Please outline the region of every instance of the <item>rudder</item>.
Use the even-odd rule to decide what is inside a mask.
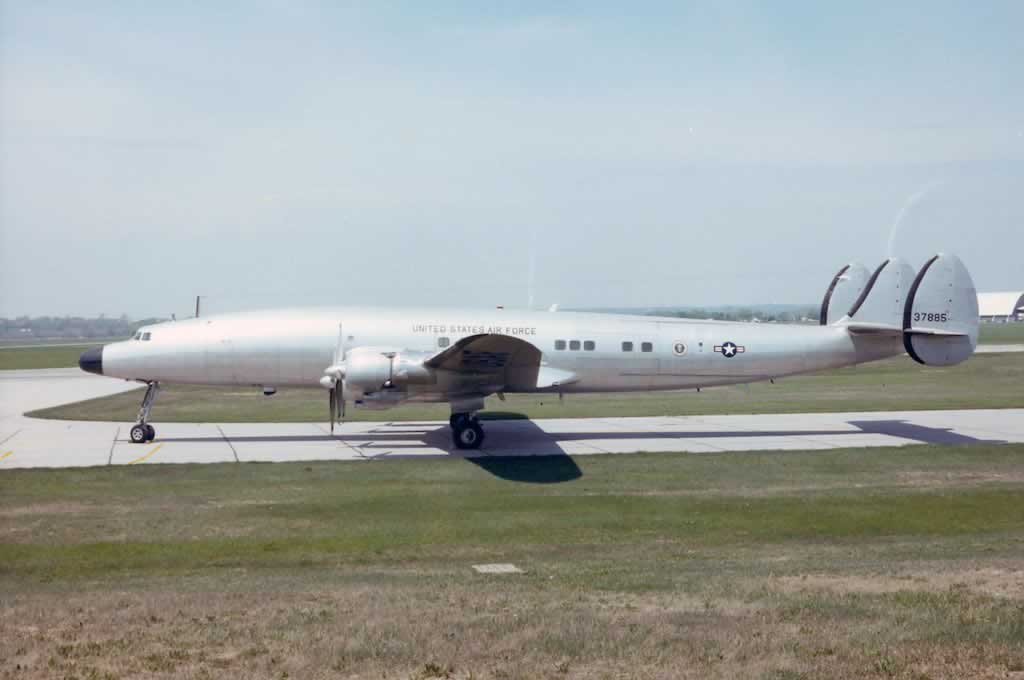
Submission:
[[[820,309],[819,319],[820,325],[827,325],[833,321],[837,321],[845,316],[853,303],[857,300],[864,288],[870,276],[869,270],[863,265],[859,263],[850,263],[839,270],[833,279],[823,298]]]
[[[904,261],[898,258],[889,258],[876,268],[858,297],[849,310],[845,323],[863,330],[873,330],[899,333],[902,328],[905,301],[914,276],[913,269]]]
[[[977,344],[979,322],[977,293],[969,272],[958,257],[941,253],[929,259],[914,279],[909,292],[903,314],[904,347],[909,355],[917,362],[928,365],[955,365],[972,356]]]

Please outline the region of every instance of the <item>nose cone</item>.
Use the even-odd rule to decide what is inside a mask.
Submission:
[[[103,375],[102,362],[103,346],[88,349],[80,355],[79,366],[84,371],[99,375]]]

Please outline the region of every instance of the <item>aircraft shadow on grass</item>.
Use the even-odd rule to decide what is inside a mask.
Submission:
[[[502,479],[527,483],[560,483],[580,478],[583,474],[574,459],[563,450],[562,445],[570,442],[631,441],[675,439],[682,440],[730,438],[843,436],[848,435],[877,434],[928,444],[957,444],[1006,443],[1002,440],[985,440],[955,432],[950,428],[930,427],[901,420],[854,420],[847,423],[857,429],[755,430],[718,429],[701,431],[679,430],[546,432],[526,417],[492,418],[486,418],[487,437],[480,451],[463,451],[453,447],[448,427],[432,422],[400,422],[384,423],[362,432],[315,435],[261,435],[224,437],[164,437],[160,441],[201,442],[230,441],[237,444],[252,443],[290,443],[333,441],[349,446],[360,456],[367,459],[418,457],[423,455],[402,450],[426,447],[447,452],[450,456],[459,457]]]

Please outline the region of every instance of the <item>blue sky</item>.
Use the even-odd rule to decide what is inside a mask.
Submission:
[[[0,315],[127,313],[134,316],[187,312],[194,294],[207,294],[211,311],[300,303],[525,305],[532,285],[537,305],[663,305],[817,301],[838,266],[855,259],[873,266],[887,255],[893,224],[902,212],[892,249],[916,266],[936,250],[963,256],[981,289],[1024,288],[1024,60],[1022,3],[657,3],[520,3],[497,9],[474,3],[179,3],[0,2]]]

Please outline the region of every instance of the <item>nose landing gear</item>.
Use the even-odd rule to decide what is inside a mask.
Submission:
[[[477,418],[472,414],[461,413],[450,416],[450,424],[452,431],[453,442],[456,448],[467,450],[479,449],[484,440],[485,433]]]
[[[155,436],[155,430],[152,425],[148,424],[149,414],[158,392],[159,392],[159,382],[153,381],[148,384],[138,415],[138,421],[131,429],[129,433],[130,442],[139,444],[148,442],[154,440]]]

